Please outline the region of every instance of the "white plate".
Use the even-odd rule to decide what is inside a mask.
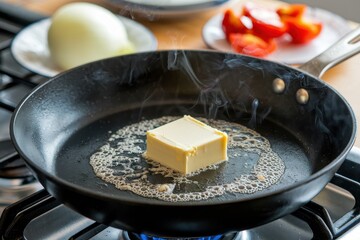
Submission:
[[[311,8],[306,12],[306,16],[321,21],[323,24],[323,28],[320,35],[309,43],[302,45],[291,44],[283,39],[278,39],[278,46],[276,50],[265,58],[269,60],[290,64],[300,64],[305,63],[325,50],[348,32],[352,30],[351,29],[347,21],[341,17],[325,10],[315,8]],[[203,27],[202,32],[203,39],[209,48],[227,52],[234,52],[229,44],[226,40],[221,25],[223,14],[218,14],[209,20]]]
[[[205,12],[218,7],[224,4],[229,2],[229,0],[108,0],[118,6],[125,12],[134,17],[140,17],[152,21],[160,19],[166,19],[187,17],[192,16],[196,17],[197,13]]]
[[[11,47],[11,52],[16,61],[24,67],[33,72],[48,77],[53,77],[62,71],[58,68],[51,59],[47,41],[47,33],[51,22],[50,17],[32,24],[25,28],[17,34],[13,40]],[[157,41],[154,35],[146,27],[134,21],[124,17],[118,16],[122,21],[126,29],[129,38],[135,46],[136,52],[152,51],[157,49]]]

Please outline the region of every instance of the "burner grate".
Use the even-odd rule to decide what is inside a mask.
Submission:
[[[355,197],[355,205],[349,212],[335,221],[332,220],[328,211],[326,208],[312,201],[292,214],[295,217],[306,223],[310,228],[312,232],[312,239],[335,239],[341,236],[355,225],[360,223],[359,207],[360,197],[360,183],[343,175],[336,174],[331,181],[331,183],[350,192]],[[25,227],[29,222],[55,207],[61,205],[53,198],[44,190],[43,190],[8,207],[4,212],[0,221],[0,235],[4,240],[8,239],[12,239],[23,236]],[[103,231],[111,227],[89,220],[88,224],[83,224],[83,227],[77,230],[68,238],[76,240],[91,239]],[[127,240],[139,239],[143,240],[145,235],[133,233],[129,233],[122,231],[122,239]],[[231,233],[218,237],[217,240],[240,239],[242,234]],[[347,171],[346,169],[349,163],[342,165],[340,172]],[[353,163],[360,167],[360,163]],[[164,238],[155,238],[159,240]],[[263,239],[261,238],[253,238],[256,239]],[[348,162],[352,160],[345,160]],[[206,240],[209,238],[203,238]],[[151,239],[156,239],[152,237]]]
[[[24,229],[29,222],[34,218],[51,209],[60,204],[44,190],[38,192],[17,202],[17,203],[6,208],[3,213],[0,219],[0,236],[2,236],[2,239],[22,239]]]
[[[36,86],[41,82],[36,74],[29,72],[18,64],[16,62],[12,57],[10,52],[11,42],[12,38],[25,26],[33,22],[44,18],[44,16],[26,11],[8,4],[0,2],[0,114],[1,112],[0,141],[0,146],[10,143],[10,138],[8,130],[11,115],[19,101]],[[0,177],[5,174],[5,178],[13,178],[20,177],[24,175],[29,176],[29,171],[19,171],[19,165],[25,168],[24,163],[20,160],[19,162],[19,156],[13,147],[7,147],[5,148],[12,150],[0,154]]]
[[[336,185],[341,187],[342,188],[347,190],[354,196],[355,200],[355,204],[352,210],[348,212],[348,213],[338,220],[333,224],[331,224],[331,219],[328,219],[329,225],[328,225],[330,230],[331,230],[335,237],[339,236],[340,235],[360,222],[360,183],[347,177],[336,174],[336,175],[332,180],[331,182]],[[318,210],[321,206],[317,206]]]
[[[336,238],[340,236],[347,231],[360,222],[360,204],[359,206],[360,198],[360,183],[348,178],[338,174],[336,174],[330,182],[350,192],[354,196],[355,200],[355,204],[353,208],[347,213],[339,219],[333,222],[327,209],[324,207],[314,202],[310,202],[302,208],[295,212],[294,215],[308,223],[314,235],[312,239],[332,239]]]

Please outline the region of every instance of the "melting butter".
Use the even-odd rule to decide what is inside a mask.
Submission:
[[[146,143],[147,147],[144,156],[149,159],[153,160],[182,173],[187,174],[210,165],[222,162],[227,160],[227,134],[211,127],[187,115],[183,117],[154,129],[147,131],[146,138]]]
[[[111,135],[107,142],[90,157],[90,163],[96,175],[104,181],[113,184],[117,189],[130,191],[144,197],[176,202],[181,201],[198,201],[221,196],[227,193],[240,193],[251,194],[265,189],[277,183],[285,171],[285,166],[282,160],[271,148],[269,141],[258,133],[240,124],[217,120],[198,119],[208,125],[228,134],[228,161],[208,166],[186,175],[175,171],[153,161],[147,159],[142,155],[145,151],[146,131],[163,125],[179,118],[170,116],[160,118],[144,121],[123,127]],[[248,166],[247,173],[232,174],[230,180],[227,176],[225,180],[210,180],[206,183],[201,183],[195,178],[208,171],[222,171],[225,164],[230,164],[241,161],[240,157],[245,155],[258,155],[256,162],[252,166]]]

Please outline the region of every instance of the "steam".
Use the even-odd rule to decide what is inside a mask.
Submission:
[[[249,126],[252,128],[255,128],[256,126],[256,114],[259,104],[259,103],[258,99],[254,99],[252,103],[251,118],[249,122]]]
[[[334,142],[340,142],[334,138],[342,139],[351,135],[352,126],[347,126],[342,129],[334,125],[344,123],[348,125],[353,123],[347,107],[335,92],[328,88],[325,83],[315,80],[303,73],[277,63],[254,58],[217,52],[203,51],[174,50],[157,53],[147,53],[143,55],[145,61],[140,61],[135,57],[133,64],[137,71],[133,73],[136,82],[150,76],[151,83],[157,74],[161,81],[155,81],[153,85],[146,89],[143,95],[143,107],[154,101],[161,101],[165,102],[169,99],[165,96],[170,88],[166,85],[174,84],[176,94],[189,94],[196,99],[191,99],[192,109],[202,107],[202,116],[208,119],[220,119],[227,115],[234,120],[247,121],[247,126],[255,130],[271,113],[281,115],[285,120],[281,124],[287,126],[289,130],[296,132],[305,131],[298,136],[305,142],[316,142],[317,147],[321,141],[314,140],[316,135],[322,135],[322,141],[326,141],[330,144]],[[308,90],[310,95],[310,100],[308,104],[302,105],[296,102],[295,93],[298,88],[304,88]],[[279,94],[273,92],[271,83],[274,78],[281,78],[285,83],[285,89],[283,93]],[[183,108],[185,113],[192,110],[179,105],[179,109]],[[289,102],[284,104],[281,96]],[[281,113],[283,107],[289,111]],[[267,84],[268,88],[259,85]],[[313,133],[307,134],[308,130]],[[173,77],[178,79],[167,79]],[[339,114],[334,114],[335,110]]]
[[[140,4],[130,3],[123,3],[119,12],[120,15],[122,15],[130,17],[132,19],[136,19],[140,17],[149,21],[155,21],[159,19],[159,16],[155,14],[155,12],[145,7]]]
[[[167,69],[172,70],[179,70],[183,72],[191,81],[195,88],[197,88],[199,92],[198,100],[197,100],[196,104],[200,104],[204,106],[204,113],[207,118],[216,118],[218,114],[219,109],[227,108],[229,104],[228,96],[227,96],[225,91],[221,88],[220,83],[224,76],[220,68],[217,75],[210,75],[205,72],[207,71],[204,67],[204,74],[200,77],[196,74],[187,56],[185,51],[180,50],[178,51],[170,52],[168,58],[168,62]],[[210,67],[218,67],[217,63],[209,62]],[[200,61],[209,61],[206,59],[200,59]]]
[[[273,107],[267,103],[263,105],[258,96],[254,95],[254,91],[258,87],[252,83],[264,84],[269,81],[278,77],[284,81],[286,86],[284,95],[291,94],[299,88],[304,88],[310,91],[313,90],[310,97],[311,101],[308,105],[303,106],[294,101],[291,103],[297,110],[291,111],[291,114],[301,114],[308,118],[307,123],[310,126],[316,125],[316,132],[327,136],[329,144],[336,138],[336,134],[329,126],[329,119],[333,119],[335,122],[344,121],[343,115],[337,116],[328,116],[339,104],[339,99],[336,95],[330,100],[327,94],[331,92],[325,84],[319,81],[315,81],[310,77],[300,71],[296,71],[278,63],[260,60],[248,57],[239,57],[232,54],[224,54],[216,53],[212,54],[186,52],[180,51],[169,52],[167,69],[171,70],[181,70],[199,92],[197,104],[204,106],[204,115],[209,119],[216,119],[220,113],[229,112],[230,109],[234,109],[237,114],[241,114],[245,113],[251,115],[248,123],[248,127],[255,129],[257,124],[261,124],[266,117],[271,114]],[[233,82],[224,87],[223,82],[226,82],[230,71],[239,71],[239,79],[230,79]],[[260,96],[266,101],[277,95],[270,90],[270,94]],[[311,121],[311,114],[306,115],[308,111],[314,111],[315,115]],[[237,96],[229,96],[229,90],[236,93]],[[195,62],[192,54],[197,54]],[[199,72],[199,66],[203,69]],[[342,137],[346,133],[340,133]],[[331,101],[324,105],[327,100]],[[284,96],[285,100],[289,98]],[[229,76],[233,78],[233,74]],[[326,117],[322,115],[326,113]]]
[[[229,109],[238,109],[238,106],[235,106],[229,95],[228,97],[228,90],[222,86],[222,81],[226,81],[228,77],[229,69],[246,69],[241,74],[238,81],[233,82],[233,88],[238,90],[239,95],[243,95],[243,98],[252,99],[251,109],[246,109],[246,105],[247,103],[242,100],[235,104],[243,105],[243,109],[251,115],[249,126],[253,128],[256,126],[258,111],[260,103],[258,99],[252,95],[251,87],[249,87],[243,79],[247,78],[254,78],[252,69],[260,70],[260,72],[266,72],[266,68],[257,61],[249,62],[239,58],[234,58],[233,55],[225,55],[224,59],[214,54],[215,57],[205,54],[199,57],[198,62],[190,61],[185,50],[170,51],[168,55],[166,70],[173,71],[179,70],[184,73],[198,91],[199,92],[198,99],[195,105],[200,105],[204,106],[204,115],[209,119],[216,119],[220,111],[223,112],[228,112]],[[262,114],[261,120],[271,112],[271,107],[267,107]],[[193,66],[199,63],[202,67],[203,71],[194,71]],[[206,56],[210,56],[210,59],[206,59]],[[250,71],[246,70],[250,67]]]

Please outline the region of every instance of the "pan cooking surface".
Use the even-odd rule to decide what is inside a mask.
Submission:
[[[120,112],[114,115],[96,121],[76,131],[65,143],[58,152],[56,156],[56,175],[70,182],[91,190],[118,196],[131,196],[137,198],[144,198],[128,191],[116,189],[113,185],[104,181],[95,175],[94,171],[89,162],[92,155],[100,149],[108,140],[112,134],[121,128],[145,119],[154,119],[163,116],[175,116],[172,118],[180,117],[185,114],[189,114],[195,117],[202,117],[197,112],[201,112],[186,106],[161,106],[161,111],[155,110],[151,107]],[[313,167],[310,160],[308,159],[301,143],[293,136],[275,124],[269,121],[265,121],[255,129],[259,133],[264,137],[269,140],[272,149],[283,161],[285,165],[285,171],[279,182],[263,190],[252,193],[229,193],[216,197],[205,200],[216,202],[216,201],[231,200],[253,197],[260,193],[268,191],[273,191],[290,185],[297,181],[305,179],[313,173]],[[253,172],[254,167],[259,158],[259,154],[248,152],[239,153],[235,161],[230,160],[220,164],[216,167],[187,178],[188,183],[177,184],[174,190],[176,193],[187,192],[201,191],[210,185],[223,184],[230,181],[239,176]],[[163,176],[160,173],[149,177],[150,181],[157,184],[169,183],[171,179]],[[250,119],[245,119],[241,122],[245,127]],[[226,116],[222,116],[223,120],[228,120]],[[160,201],[155,199],[151,199],[151,201]],[[146,149],[143,143],[142,149]],[[143,164],[147,164],[144,159]]]

